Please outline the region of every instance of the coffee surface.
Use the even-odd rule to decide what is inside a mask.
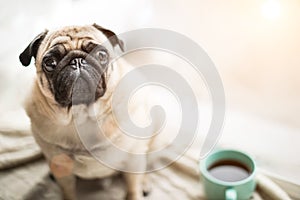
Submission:
[[[208,170],[211,175],[216,178],[223,181],[229,182],[233,182],[240,181],[247,178],[251,174],[249,169],[243,164],[237,161],[231,160],[222,160],[224,161],[220,161],[212,165]]]

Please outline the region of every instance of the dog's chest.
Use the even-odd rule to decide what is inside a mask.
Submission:
[[[89,113],[79,109],[73,114],[71,123],[66,120],[62,120],[57,116],[56,121],[62,122],[66,121],[68,123],[55,123],[51,120],[41,120],[43,117],[36,115],[31,116],[33,131],[37,141],[41,147],[45,155],[50,159],[55,155],[60,154],[67,154],[72,158],[74,166],[73,173],[78,176],[84,178],[100,178],[109,176],[115,173],[115,169],[120,169],[114,166],[123,167],[127,167],[127,165],[134,165],[139,163],[130,162],[130,153],[145,153],[148,149],[148,141],[139,140],[126,135],[119,129],[113,117],[109,114],[105,116],[101,115],[100,119],[94,120]],[[119,154],[115,154],[115,149],[116,147],[123,152],[128,152],[122,156]],[[97,155],[91,155],[91,152],[97,152]]]
[[[79,155],[75,154],[73,155],[74,163],[73,173],[78,176],[82,178],[103,178],[115,174],[116,172],[115,170],[102,164],[100,161],[95,158],[91,156],[83,155]]]
[[[112,142],[129,144],[120,134],[112,123],[109,118],[104,121],[100,121],[90,120],[86,118],[84,121],[80,121],[80,123],[74,123],[67,125],[51,125],[51,123],[47,124],[33,123],[33,132],[35,133],[36,139],[45,154],[49,159],[58,154],[65,154],[71,157],[73,161],[73,173],[78,176],[84,178],[101,178],[109,176],[116,173],[116,171],[110,167],[108,167],[109,163],[119,166],[126,162],[127,157],[118,155],[113,155],[115,147]],[[109,135],[115,135],[111,138],[108,138]],[[115,160],[111,160],[111,158],[118,158]],[[134,145],[130,145],[129,149]]]

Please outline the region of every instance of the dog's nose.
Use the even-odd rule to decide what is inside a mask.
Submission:
[[[85,66],[86,66],[87,62],[84,58],[73,58],[75,59],[71,60],[70,64],[72,68],[77,69],[81,68]]]

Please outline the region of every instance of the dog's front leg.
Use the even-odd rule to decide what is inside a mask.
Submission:
[[[69,177],[65,177],[56,179],[58,183],[62,189],[64,198],[66,200],[75,200],[77,199],[76,192],[76,177],[74,176],[67,176]]]
[[[64,199],[69,200],[76,200],[76,177],[72,174],[73,168],[73,161],[68,155],[64,154],[58,154],[60,155],[53,156],[49,163],[50,165],[50,169],[56,180],[59,185],[63,191]]]
[[[145,157],[139,157],[137,158],[131,158],[130,157],[129,162],[126,163],[128,168],[127,172],[128,171],[135,171],[139,173],[124,173],[124,176],[127,188],[127,200],[143,200],[144,198],[144,191],[145,176],[147,165],[147,158]],[[147,193],[150,191],[146,191]]]
[[[127,187],[127,195],[126,200],[140,200],[144,199],[143,196],[143,182],[144,174],[138,174],[128,173],[124,173],[124,176]]]

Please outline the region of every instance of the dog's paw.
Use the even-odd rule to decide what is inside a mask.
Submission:
[[[145,190],[144,188],[143,192],[143,196],[146,197],[150,194],[151,190]]]

